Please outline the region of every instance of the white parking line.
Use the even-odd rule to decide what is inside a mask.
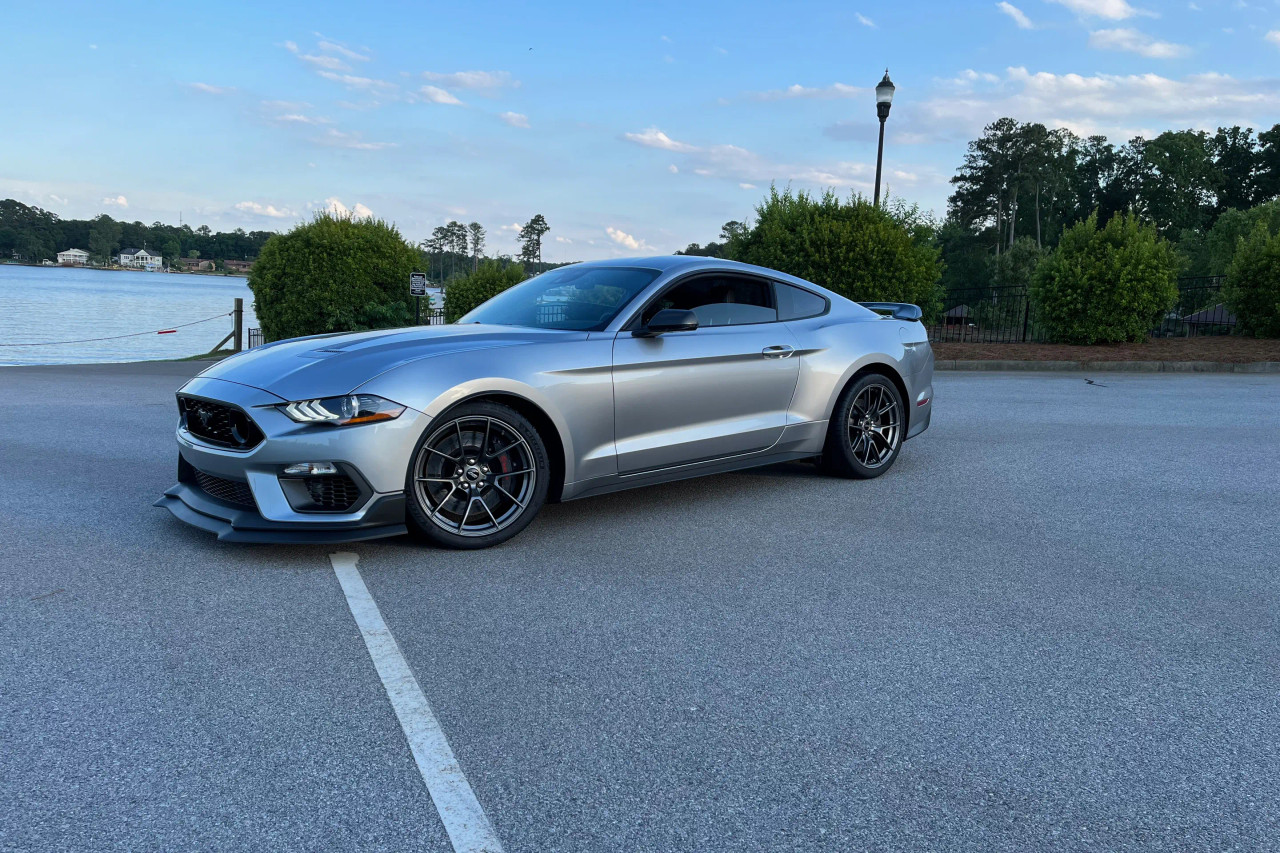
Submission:
[[[335,553],[330,556],[335,573],[401,726],[430,795],[456,853],[501,853],[502,847],[453,753],[436,717],[357,569],[358,555],[351,553]]]

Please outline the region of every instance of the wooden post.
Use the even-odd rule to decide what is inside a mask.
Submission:
[[[238,353],[242,351],[243,347],[243,298],[235,298],[234,302],[233,319],[233,352]]]

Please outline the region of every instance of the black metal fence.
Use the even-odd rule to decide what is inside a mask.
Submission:
[[[988,286],[952,290],[945,296],[942,310],[929,326],[930,340],[936,342],[965,342],[998,343],[1037,341],[1044,340],[1041,330],[1034,324],[1028,290],[1025,286]]]
[[[1026,286],[986,286],[951,290],[946,294],[941,312],[928,325],[930,340],[934,342],[964,342],[987,343],[1042,342],[1047,340],[1046,330],[1038,322]],[[1231,334],[1236,325],[1236,318],[1224,305],[1221,292],[1225,276],[1184,277],[1178,280],[1178,301],[1152,331],[1153,336],[1164,337]]]
[[[249,328],[247,331],[247,348],[252,348],[260,345],[264,342],[262,332],[260,328]]]
[[[1236,316],[1225,306],[1221,293],[1225,276],[1204,276],[1179,279],[1179,301],[1152,333],[1158,337],[1185,337],[1201,335],[1220,335],[1231,334],[1236,326]]]

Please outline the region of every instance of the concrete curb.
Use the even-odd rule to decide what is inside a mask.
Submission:
[[[1073,371],[1161,373],[1165,372],[1182,373],[1228,373],[1269,374],[1280,373],[1280,362],[1273,361],[1267,362],[1238,363],[1197,361],[1043,361],[1021,360],[943,360],[935,360],[935,370],[976,371],[1046,371],[1050,372]]]

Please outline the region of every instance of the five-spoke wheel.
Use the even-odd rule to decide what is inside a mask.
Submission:
[[[408,472],[409,518],[416,532],[439,544],[459,548],[482,548],[504,541],[527,525],[545,501],[549,476],[546,450],[537,432],[527,420],[509,407],[484,402],[460,406],[433,423],[420,442]]]
[[[893,464],[901,446],[905,425],[904,409],[901,395],[890,379],[880,374],[867,374],[847,388],[837,403],[828,427],[828,433],[821,464],[828,472],[841,476],[867,479],[879,476]]]

